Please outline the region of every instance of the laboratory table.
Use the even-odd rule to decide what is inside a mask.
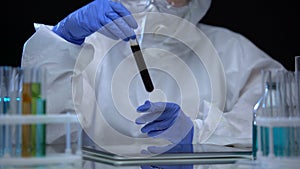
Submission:
[[[185,145],[175,146],[161,154],[157,154],[145,155],[139,154],[134,151],[129,151],[135,148],[127,145],[114,146],[117,150],[127,150],[122,154],[118,154],[106,151],[98,147],[82,146],[82,156],[83,160],[82,167],[84,169],[103,169],[101,168],[110,169],[153,169],[278,169],[298,169],[300,165],[300,161],[299,156],[292,160],[288,158],[283,159],[279,158],[273,158],[267,157],[256,159],[253,157],[252,148],[242,148],[211,145]]]
[[[4,157],[0,158],[0,169],[4,168],[29,169],[54,169],[58,168],[69,169],[274,169],[278,168],[291,169],[298,169],[298,163],[291,168],[287,163],[283,163],[280,161],[275,163],[269,161],[268,165],[267,165],[259,160],[253,160],[252,148],[238,148],[209,145],[192,145],[192,150],[190,145],[186,146],[175,146],[163,153],[149,154],[140,154],[133,150],[136,146],[123,145],[113,146],[116,150],[124,150],[123,153],[110,152],[94,146],[81,146],[81,150],[79,152],[77,146],[72,147],[72,152],[66,152],[64,146],[56,146],[47,147],[47,155],[48,156],[28,159],[8,158]],[[12,165],[4,165],[6,164],[14,164]]]

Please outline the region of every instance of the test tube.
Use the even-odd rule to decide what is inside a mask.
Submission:
[[[33,78],[32,85],[32,99],[34,104],[32,104],[32,108],[35,109],[36,115],[45,115],[46,113],[46,69],[45,69],[41,67],[40,68],[35,70],[38,71],[33,74],[35,77]],[[46,125],[44,124],[37,124],[36,127],[36,156],[40,157],[45,156],[46,152],[46,146],[45,148],[46,140]]]
[[[146,90],[149,92],[152,92],[154,89],[154,87],[150,76],[146,65],[144,60],[142,52],[139,44],[137,38],[134,40],[130,40],[131,49],[132,51],[137,65],[143,82]]]
[[[264,70],[263,75],[263,82],[264,94],[263,107],[262,116],[265,117],[270,117],[272,116],[273,102],[273,89],[274,85],[272,79],[272,72],[269,70]]]
[[[277,112],[273,118],[273,120],[281,119],[285,119],[288,118],[288,113],[290,110],[290,106],[286,106],[289,105],[291,88],[291,84],[289,72],[288,72],[284,70],[281,70],[276,73],[276,93],[275,97],[276,105],[275,103],[276,108],[276,112]],[[275,156],[286,156],[288,152],[288,140],[289,132],[287,127],[281,126],[274,126],[273,130],[274,136],[273,135],[274,145],[274,152]]]
[[[8,66],[4,66],[3,69],[3,84],[4,88],[3,93],[4,91],[3,100],[3,113],[4,115],[8,115],[12,114],[11,109],[11,99],[12,81],[12,67]],[[4,155],[7,156],[11,156],[12,154],[12,126],[8,124],[7,124],[3,127],[5,127],[4,132],[5,139],[4,150]]]
[[[22,115],[30,115],[31,113],[31,97],[32,99],[31,92],[31,68],[24,68],[22,69],[23,73],[23,83],[22,90]],[[31,125],[29,124],[26,124],[22,125],[22,157],[29,157],[31,156],[32,146],[33,146],[31,143]]]
[[[269,70],[263,70],[262,75],[263,89],[265,90],[263,91],[264,97],[262,107],[262,111],[260,117],[269,118],[272,116],[272,107],[273,103],[272,96],[272,84],[273,86],[272,77],[272,72]],[[257,141],[261,141],[261,151],[263,156],[265,156],[269,154],[270,150],[270,133],[271,135],[269,127],[264,126],[260,126],[260,132],[261,138]]]
[[[4,77],[3,72],[3,68],[4,67],[0,66],[0,117],[3,116],[4,112],[3,114],[3,96],[4,92],[3,79]],[[4,125],[0,125],[0,156],[1,158],[4,154],[4,148],[5,140],[4,129],[5,129]]]
[[[30,87],[31,89],[31,114],[33,115],[37,115],[37,101],[40,97],[41,93],[41,86],[39,78],[39,71],[38,67],[32,67],[30,71],[31,71]],[[36,150],[37,144],[37,139],[36,124],[31,124],[31,140],[30,138],[32,148],[31,151],[31,156],[36,156],[37,152]]]
[[[299,118],[300,118],[300,56],[296,56],[295,59],[295,81],[296,87],[295,85],[296,95],[296,102],[295,100],[296,108],[296,117]],[[295,138],[295,142],[297,153],[295,153],[295,156],[300,156],[300,127],[297,127],[295,133],[296,131]]]
[[[295,90],[296,85],[295,84],[295,77],[293,72],[289,71],[287,73],[288,81],[287,79],[288,87],[288,105],[289,109],[287,118],[290,119],[292,119],[296,117],[296,106],[294,94],[296,93]],[[297,129],[295,126],[290,126],[285,129],[288,130],[288,136],[287,134],[288,142],[288,148],[287,155],[290,156],[294,156],[296,152],[296,144],[297,140],[295,140],[297,134],[295,133]]]
[[[296,113],[297,117],[300,117],[300,56],[296,56],[295,59],[295,73],[296,89]]]
[[[12,101],[13,99],[14,107],[14,111],[16,115],[21,115],[22,113],[22,106],[21,102],[22,94],[22,83],[23,77],[22,72],[20,67],[17,67],[13,68],[13,79],[14,83],[13,96],[14,94]],[[18,123],[15,127],[15,153],[16,157],[20,157],[21,155],[21,144],[22,130],[22,126],[19,124]]]

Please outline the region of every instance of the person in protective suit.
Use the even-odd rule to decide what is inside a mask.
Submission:
[[[94,0],[81,8],[71,13],[54,26],[42,24],[35,24],[36,32],[25,42],[22,59],[21,67],[43,66],[47,68],[47,113],[58,113],[72,112],[77,114],[86,135],[98,145],[112,151],[117,151],[109,145],[156,143],[163,145],[171,143],[194,144],[209,144],[243,146],[252,146],[252,107],[261,96],[261,80],[260,73],[261,69],[280,70],[285,69],[280,63],[273,59],[243,36],[225,28],[203,24],[201,20],[210,7],[211,0],[114,0]],[[129,41],[137,40],[141,47],[144,58],[154,86],[154,91],[149,93],[145,90],[131,50]],[[50,125],[47,129],[47,143],[55,143],[62,140],[64,132]]]

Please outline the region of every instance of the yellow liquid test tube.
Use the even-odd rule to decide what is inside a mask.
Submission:
[[[29,68],[27,68],[22,70],[23,72],[23,81],[22,100],[22,115],[30,115],[31,113],[31,85],[30,81],[31,77],[31,72]],[[31,155],[32,150],[33,146],[31,143],[31,125],[29,124],[26,124],[22,125],[22,157],[30,157]]]
[[[40,84],[36,82],[31,82],[31,114],[33,115],[37,115],[37,100],[40,96]],[[31,143],[32,147],[31,154],[32,156],[36,156],[36,145],[37,141],[36,139],[37,131],[36,133],[37,127],[37,125],[36,124],[32,124],[31,127]]]

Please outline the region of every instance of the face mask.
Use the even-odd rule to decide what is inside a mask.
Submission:
[[[182,7],[175,7],[173,6],[165,0],[114,0],[121,3],[128,9],[133,13],[150,12],[159,12],[166,13],[178,16],[183,18],[189,13],[190,9],[189,10],[189,5],[186,5]]]

